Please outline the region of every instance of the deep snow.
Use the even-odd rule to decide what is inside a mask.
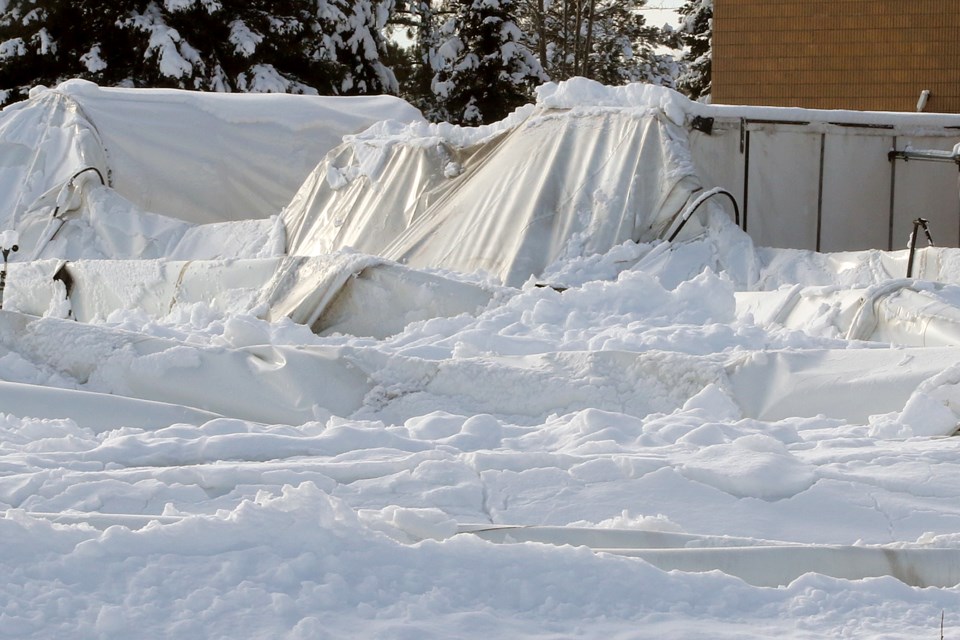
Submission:
[[[46,287],[53,265],[15,263],[0,320],[0,463],[2,631],[11,637],[400,638],[545,638],[938,637],[942,612],[948,638],[960,623],[960,532],[958,439],[950,438],[960,415],[960,376],[953,347],[903,347],[845,336],[845,303],[817,296],[881,285],[892,278],[875,252],[830,259],[806,252],[757,250],[713,213],[706,234],[680,244],[623,242],[602,255],[564,254],[539,277],[511,289],[480,273],[378,271],[356,298],[405,328],[384,337],[314,332],[286,318],[269,319],[258,290],[201,288],[166,305],[162,287],[190,279],[184,262],[207,254],[223,288],[245,257],[279,261],[278,251],[251,252],[272,225],[247,223],[228,239],[234,260],[223,260],[222,234],[193,231],[193,248],[177,262],[79,263],[89,322],[71,321]],[[543,92],[545,99],[616,105],[617,93],[575,83]],[[380,282],[412,286],[409,308],[372,307]],[[943,259],[938,301],[956,307],[956,274]],[[345,249],[323,262],[375,269],[383,262]],[[470,307],[417,317],[402,314],[441,308],[435,297],[451,290]],[[683,101],[657,93],[647,104],[682,119]],[[779,302],[794,285],[805,289],[791,323]],[[687,562],[713,563],[731,573],[664,571]],[[779,296],[776,309],[743,297],[760,289]],[[448,129],[450,143],[492,133]],[[267,284],[254,269],[237,280]],[[743,273],[753,273],[753,292],[744,292]],[[482,531],[495,525],[524,525],[525,529]],[[115,197],[95,188],[93,200]]]

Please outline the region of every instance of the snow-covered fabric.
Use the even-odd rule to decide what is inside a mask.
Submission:
[[[212,94],[169,90],[136,90],[98,87],[86,81],[70,81],[53,89],[37,91],[29,101],[7,108],[0,117],[0,149],[3,153],[2,215],[4,227],[22,218],[46,190],[59,189],[74,173],[89,166],[98,168],[109,185],[139,209],[194,223],[263,218],[279,213],[324,153],[341,143],[342,136],[358,132],[383,119],[420,120],[419,112],[401,100],[387,96],[353,98],[279,95]]]
[[[690,170],[625,162],[614,138],[628,151],[671,150],[691,107],[669,93],[636,86],[607,89],[573,83],[547,88],[542,112],[526,109],[501,125],[479,129],[378,126],[397,135],[355,137],[300,197],[319,201],[320,190],[356,199],[351,242],[401,237],[412,261],[452,257],[473,268],[463,220],[494,244],[542,224],[547,242],[485,247],[510,280],[545,263],[558,245],[564,248],[542,274],[553,287],[498,287],[476,274],[414,268],[350,249],[313,256],[255,255],[282,235],[269,219],[194,226],[169,218],[136,221],[139,207],[86,172],[72,188],[54,187],[41,211],[60,205],[70,213],[48,247],[83,259],[20,261],[9,269],[0,319],[0,583],[4,633],[15,637],[542,638],[934,637],[941,620],[948,635],[960,610],[960,493],[957,430],[960,414],[960,345],[900,347],[868,340],[869,316],[853,322],[858,302],[922,326],[910,338],[947,340],[960,300],[960,249],[940,247],[916,255],[914,276],[939,282],[902,281],[907,256],[877,251],[824,255],[808,251],[756,248],[719,207],[707,209],[676,242],[605,242],[650,220],[635,189],[675,185],[681,194]],[[81,157],[68,126],[42,129],[42,119],[17,125],[49,133],[49,148]],[[60,165],[42,153],[21,157],[7,156],[15,176]],[[460,204],[464,218],[432,218],[445,199]],[[299,242],[329,242],[303,226],[293,230]],[[127,220],[155,242],[122,235]],[[529,158],[506,159],[512,143]],[[530,219],[528,200],[545,207]],[[494,160],[516,173],[497,174]]]
[[[317,255],[348,247],[418,267],[437,267],[464,272],[486,271],[512,287],[540,274],[559,257],[603,253],[625,241],[648,241],[661,237],[699,183],[686,147],[686,133],[658,110],[539,110],[518,124],[472,144],[457,145],[415,127],[368,145],[361,136],[336,150],[313,172],[282,217],[287,229],[289,254]]]

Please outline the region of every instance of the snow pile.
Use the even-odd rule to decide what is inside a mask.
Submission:
[[[7,273],[0,322],[0,551],[4,630],[18,637],[330,637],[654,637],[837,636],[911,638],[956,628],[960,577],[960,469],[953,434],[960,422],[960,350],[955,325],[958,250],[928,248],[916,261],[923,280],[902,280],[906,255],[873,251],[828,255],[756,248],[720,205],[703,208],[673,243],[662,240],[703,180],[687,160],[685,118],[695,109],[667,91],[637,86],[607,89],[578,80],[541,89],[539,103],[484,131],[391,122],[352,137],[326,157],[279,218],[198,224],[144,211],[117,183],[50,172],[41,216],[17,228],[21,249]],[[118,118],[176,98],[237,125],[242,109],[228,98],[127,91],[106,96],[85,85],[75,89]],[[275,127],[255,118],[240,129],[255,140]],[[0,116],[0,131],[12,132],[24,111]],[[79,139],[52,127],[65,152]],[[72,213],[63,225],[51,212],[58,202]],[[51,255],[27,259],[38,238]],[[79,111],[46,112],[82,124]],[[292,217],[316,205],[316,217]]]
[[[879,437],[900,438],[919,436],[934,436],[946,433],[952,433],[960,423],[960,367],[954,365],[921,383],[911,395],[902,412],[871,417],[871,433]]]
[[[573,78],[565,82],[543,84],[537,90],[537,104],[543,108],[560,109],[587,108],[591,109],[604,108],[628,108],[660,111],[676,125],[683,125],[690,108],[690,102],[680,94],[661,86],[635,83],[616,87],[608,87],[586,78]]]

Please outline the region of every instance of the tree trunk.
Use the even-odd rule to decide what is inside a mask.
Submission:
[[[586,34],[581,74],[584,77],[590,77],[590,56],[592,48],[592,40],[594,24],[594,17],[596,5],[596,0],[590,0],[589,5],[589,14],[587,26],[587,34]]]
[[[537,22],[536,26],[538,37],[538,53],[541,65],[544,70],[548,69],[547,60],[547,50],[546,46],[547,42],[546,24],[547,24],[544,0],[537,0]]]
[[[579,75],[580,66],[580,46],[583,8],[580,0],[576,0],[575,5],[574,35],[573,52],[574,50],[573,71],[573,75]]]

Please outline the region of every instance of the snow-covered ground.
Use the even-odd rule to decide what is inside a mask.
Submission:
[[[682,243],[620,241],[601,254],[578,253],[572,240],[545,271],[513,289],[482,274],[402,267],[343,248],[288,269],[279,249],[263,246],[275,220],[178,231],[179,260],[80,262],[73,266],[74,307],[67,312],[56,257],[12,264],[0,323],[0,571],[0,632],[10,637],[277,638],[548,638],[939,637],[942,613],[947,638],[960,622],[960,441],[951,436],[960,420],[960,376],[950,314],[960,297],[954,251],[928,252],[939,282],[890,283],[906,256],[867,252],[826,257],[806,252],[757,249],[715,209]],[[346,293],[324,304],[340,329],[319,332],[268,311],[289,290],[272,279],[281,272]],[[92,185],[81,217],[50,243],[52,252],[112,245],[90,220],[135,209],[110,189]],[[922,305],[905,300],[871,334],[853,314],[889,290],[924,297]],[[880,339],[894,331],[920,337],[901,347]]]

